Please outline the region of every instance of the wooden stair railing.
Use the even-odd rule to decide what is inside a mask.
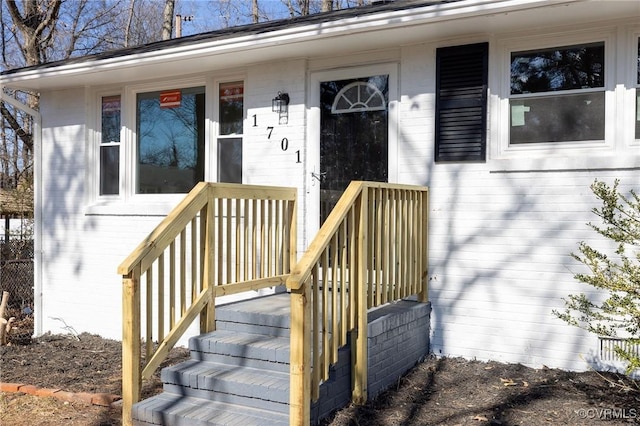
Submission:
[[[140,400],[142,380],[150,377],[194,320],[200,315],[200,333],[215,330],[215,298],[284,284],[296,259],[297,228],[296,224],[297,189],[291,188],[212,183],[201,182],[185,198],[125,260],[117,269],[123,280],[123,342],[122,369],[123,425],[131,425],[131,406]],[[142,357],[142,340],[145,344]]]
[[[405,185],[364,182],[352,182],[337,203],[308,249],[293,269],[286,284],[291,293],[290,425],[308,425],[310,421],[310,406],[318,397],[320,383],[328,379],[330,366],[337,361],[338,349],[346,344],[349,333],[351,337],[353,386],[352,401],[363,404],[367,399],[367,309],[414,295],[422,302],[428,302],[427,284],[428,266],[427,246],[428,222],[428,188]]]

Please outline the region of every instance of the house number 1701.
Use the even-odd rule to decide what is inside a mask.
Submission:
[[[287,151],[289,147],[289,141],[287,137],[281,138],[280,146],[282,151]],[[267,132],[267,139],[270,140],[274,130],[274,126],[267,126],[266,130]],[[296,150],[296,163],[301,163],[300,150]],[[257,114],[252,115],[253,121],[253,127],[258,127],[257,120]]]

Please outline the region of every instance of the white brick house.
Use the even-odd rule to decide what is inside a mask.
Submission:
[[[247,26],[2,73],[0,86],[41,92],[41,102],[36,149],[36,333],[60,332],[59,317],[76,329],[119,339],[121,331],[121,277],[116,274],[117,266],[197,180],[292,186],[299,188],[299,252],[303,251],[317,230],[323,204],[350,179],[384,180],[430,186],[430,299],[432,303],[431,346],[433,353],[580,370],[597,361],[599,339],[563,324],[550,311],[563,307],[562,296],[587,290],[572,277],[579,267],[569,255],[580,241],[596,237],[585,225],[596,202],[588,186],[595,180],[621,180],[623,190],[640,187],[640,2],[620,1],[465,0],[453,2],[400,1],[293,20]],[[289,95],[288,113],[272,112],[272,101],[280,93]]]

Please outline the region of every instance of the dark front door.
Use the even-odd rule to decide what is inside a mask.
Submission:
[[[388,182],[388,96],[389,78],[386,74],[363,78],[321,82],[320,91],[321,126],[320,147],[320,223],[324,221],[350,182],[354,180],[362,180]]]

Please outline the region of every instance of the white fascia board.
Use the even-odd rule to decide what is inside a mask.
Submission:
[[[150,51],[102,59],[89,58],[85,61],[75,61],[57,66],[35,68],[0,76],[0,84],[8,87],[31,90],[51,89],[88,84],[75,78],[85,75],[138,68],[142,66],[159,65],[211,57],[226,54],[244,54],[266,48],[277,49],[288,52],[291,46],[331,39],[334,37],[400,29],[406,33],[405,37],[411,38],[409,27],[419,25],[431,24],[472,17],[500,14],[585,1],[581,0],[552,1],[546,0],[466,0],[458,2],[426,5],[422,7],[366,14],[352,17],[307,25],[284,26],[275,30],[197,42]],[[248,55],[247,63],[251,63],[254,56]],[[103,77],[96,81],[105,81]],[[153,77],[146,73],[141,75]]]

